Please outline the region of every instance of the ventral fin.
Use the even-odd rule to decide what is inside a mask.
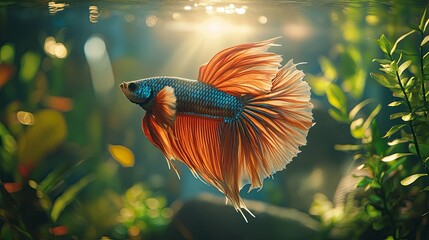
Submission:
[[[218,53],[207,63],[201,66],[199,70],[199,81],[204,82],[213,86],[222,91],[235,96],[240,96],[245,94],[256,95],[267,93],[271,90],[272,80],[275,76],[282,60],[281,56],[267,51],[268,47],[275,46],[274,42],[277,38],[267,40],[253,43],[242,44],[225,49]]]
[[[175,157],[174,150],[173,146],[175,137],[172,131],[172,128],[176,119],[176,97],[174,93],[174,89],[168,86],[166,86],[157,94],[154,105],[151,112],[147,113],[143,119],[142,124],[142,128],[144,133],[151,143],[161,150],[165,157],[170,168],[172,166],[178,176],[180,177],[175,167],[171,162]]]
[[[155,100],[155,104],[152,110],[153,117],[163,128],[172,127],[176,118],[176,97],[174,93],[174,89],[172,87],[166,86],[158,93]]]
[[[145,135],[154,146],[161,150],[165,157],[167,161],[169,168],[172,167],[180,179],[180,177],[177,170],[172,161],[175,157],[173,145],[174,143],[174,136],[170,127],[165,128],[161,126],[152,114],[146,114],[142,122],[142,129]]]

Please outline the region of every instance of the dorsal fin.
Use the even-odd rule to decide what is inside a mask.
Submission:
[[[253,43],[242,44],[225,49],[218,53],[207,63],[201,66],[199,70],[199,81],[209,84],[226,93],[236,96],[240,96],[246,94],[255,95],[259,95],[270,92],[272,84],[272,80],[275,76],[282,60],[281,56],[267,51],[270,46],[275,46],[274,42],[277,38],[267,40]]]

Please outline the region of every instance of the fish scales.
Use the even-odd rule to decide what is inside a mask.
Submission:
[[[173,88],[176,99],[176,109],[178,113],[193,114],[216,118],[223,117],[234,118],[238,118],[243,109],[243,102],[237,97],[233,96],[221,91],[210,85],[202,82],[183,78],[171,77],[156,77],[146,79],[148,85],[154,93],[155,97],[159,91],[165,87],[168,86]]]

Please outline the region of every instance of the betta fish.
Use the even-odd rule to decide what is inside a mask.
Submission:
[[[271,46],[277,46],[275,38],[259,42],[242,44],[225,49],[216,54],[210,61],[199,68],[198,80],[167,76],[147,78],[120,84],[120,89],[130,101],[140,106],[147,111],[142,121],[142,130],[151,143],[163,153],[169,165],[177,172],[172,160],[181,161],[189,167],[194,176],[218,189],[247,220],[242,210],[246,210],[250,215],[254,216],[247,208],[240,196],[240,190],[246,184],[250,183],[250,189],[262,188],[264,179],[283,169],[300,152],[299,147],[305,145],[308,132],[313,125],[312,110],[313,106],[310,101],[310,86],[303,80],[304,74],[291,60],[281,67],[282,56],[268,51]]]

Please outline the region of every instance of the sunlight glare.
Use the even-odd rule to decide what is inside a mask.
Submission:
[[[106,48],[105,41],[98,36],[91,36],[86,42],[84,46],[84,52],[90,68],[90,71],[93,84],[94,90],[97,96],[107,102],[112,99],[110,94],[114,87],[114,79],[113,72],[108,54]]]
[[[176,12],[172,14],[172,19],[175,20],[179,20],[181,18],[181,14],[177,12]]]
[[[208,5],[205,7],[206,13],[210,14],[214,13],[214,9],[212,5]]]
[[[296,22],[291,22],[284,25],[283,30],[284,30],[284,34],[290,39],[296,41],[301,41],[309,38],[312,34],[312,29],[310,25],[305,21],[304,20],[300,20]]]

